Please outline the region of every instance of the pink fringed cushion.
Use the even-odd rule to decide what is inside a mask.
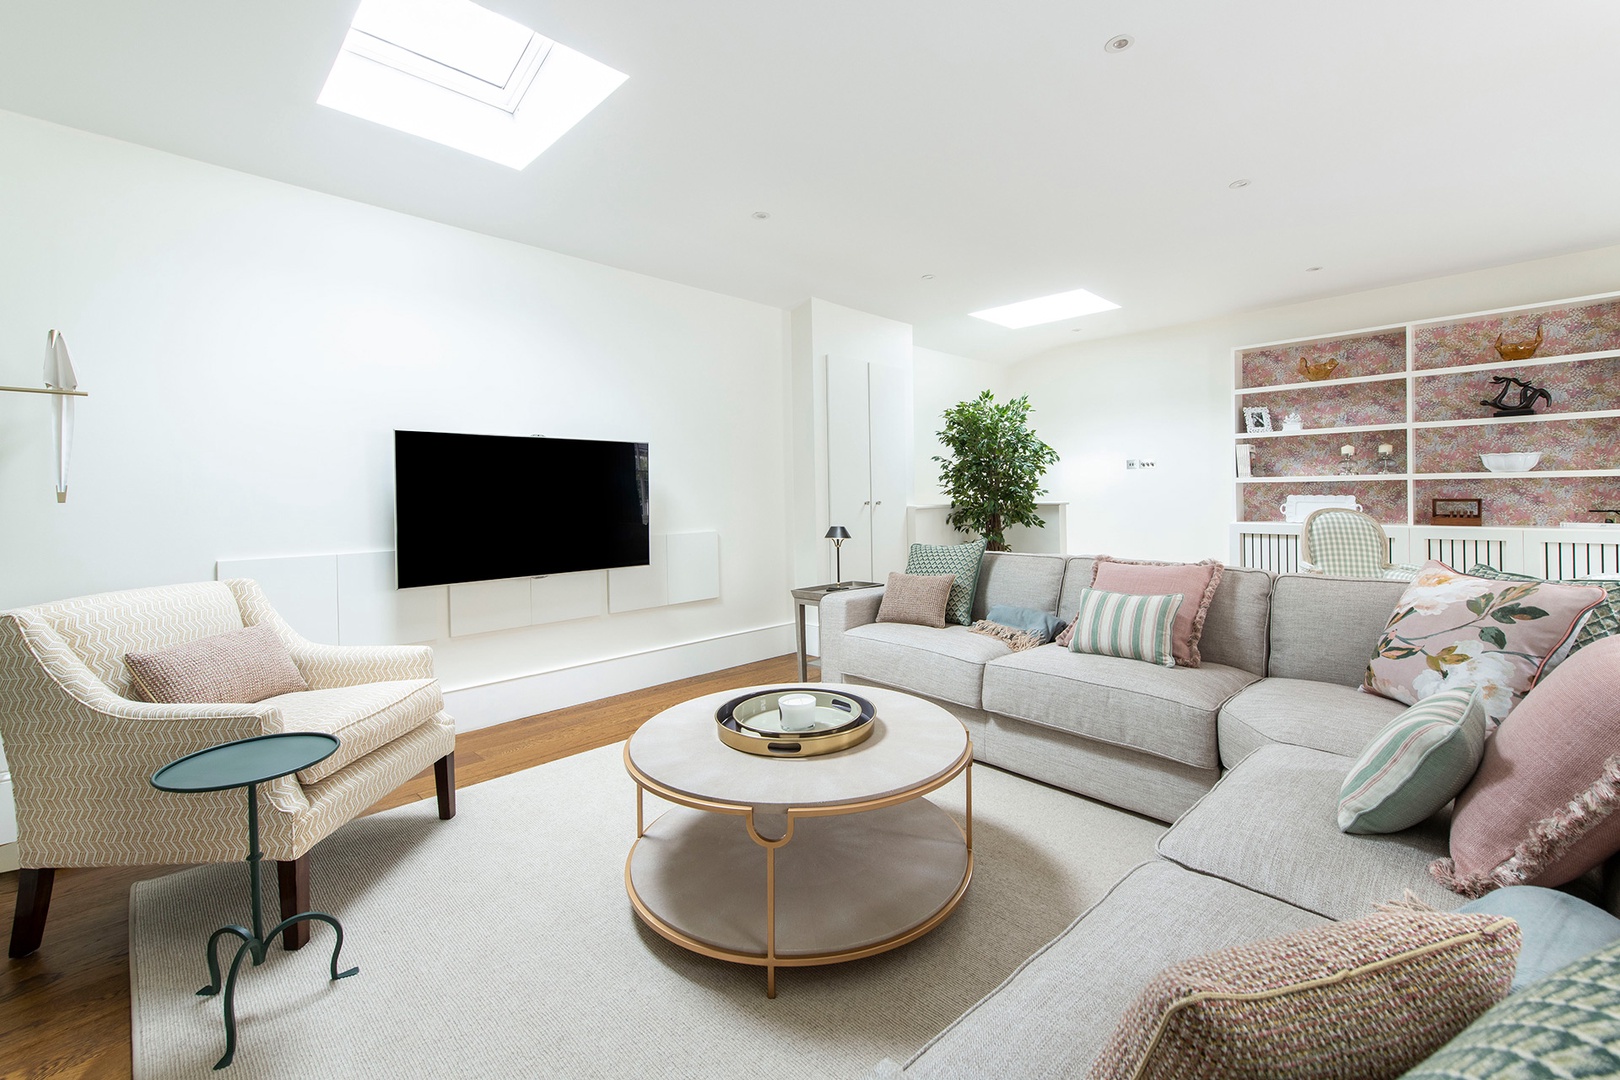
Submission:
[[[1447,887],[1472,898],[1506,885],[1556,886],[1573,880],[1620,850],[1620,731],[1620,638],[1603,638],[1577,651],[1535,688],[1487,742],[1481,768],[1456,801],[1450,837],[1450,857],[1431,864],[1431,873]]]
[[[1198,667],[1201,661],[1198,646],[1206,615],[1222,577],[1223,565],[1216,560],[1185,564],[1119,560],[1106,556],[1097,556],[1093,568],[1092,587],[1101,591],[1146,596],[1181,594],[1183,598],[1172,628],[1172,654],[1177,666]],[[1067,647],[1069,642],[1060,637],[1059,643]]]
[[[1467,686],[1480,686],[1487,714],[1494,722],[1505,719],[1543,675],[1565,655],[1585,617],[1608,596],[1602,587],[1566,585],[1541,581],[1524,582],[1492,580],[1461,574],[1439,561],[1427,562],[1401,597],[1370,662],[1363,686],[1366,691],[1410,705],[1439,692]]]

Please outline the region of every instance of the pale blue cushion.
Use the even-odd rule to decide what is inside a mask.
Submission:
[[[1457,909],[1461,913],[1482,913],[1510,917],[1517,921],[1521,930],[1522,944],[1512,990],[1516,991],[1620,939],[1620,919],[1602,909],[1565,892],[1536,886],[1510,886],[1496,890]]]
[[[990,607],[986,617],[989,622],[1041,635],[1043,643],[1052,642],[1066,625],[1052,613],[1032,608],[998,604]]]

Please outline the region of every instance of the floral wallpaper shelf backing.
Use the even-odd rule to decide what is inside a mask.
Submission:
[[[1538,361],[1565,355],[1620,349],[1620,299],[1610,298],[1596,302],[1578,303],[1484,316],[1466,316],[1459,320],[1414,326],[1414,358],[1417,369],[1428,369],[1501,362],[1495,344],[1499,336],[1506,342],[1532,341],[1540,330],[1542,340],[1533,357]]]
[[[1354,494],[1378,520],[1394,525],[1427,525],[1432,498],[1479,498],[1486,527],[1542,527],[1593,520],[1589,507],[1620,505],[1620,293],[1613,293],[1234,349],[1234,441],[1251,444],[1252,475],[1235,479],[1235,510],[1241,522],[1281,521],[1279,505],[1287,494]],[[1493,376],[1511,376],[1548,389],[1552,402],[1538,401],[1534,415],[1497,419],[1483,403],[1498,391]],[[1264,405],[1275,419],[1297,412],[1304,429],[1256,436],[1243,430],[1241,410]],[[1542,459],[1533,473],[1485,475],[1480,454],[1541,451]],[[1378,449],[1385,444],[1397,472],[1377,472]],[[1329,376],[1313,382],[1304,373],[1321,374],[1331,366]],[[1345,461],[1356,473],[1336,476]],[[1354,445],[1355,455],[1340,456],[1344,445]]]

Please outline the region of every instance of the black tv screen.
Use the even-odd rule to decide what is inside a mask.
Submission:
[[[649,564],[650,556],[648,446],[644,443],[570,439],[395,431],[395,510],[398,588],[405,588]]]

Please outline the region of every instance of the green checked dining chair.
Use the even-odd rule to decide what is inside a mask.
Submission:
[[[1388,559],[1389,541],[1381,524],[1366,512],[1345,508],[1329,507],[1316,510],[1307,517],[1301,530],[1299,551],[1301,567],[1304,572],[1343,577],[1413,580],[1420,568],[1409,564],[1391,564]]]

